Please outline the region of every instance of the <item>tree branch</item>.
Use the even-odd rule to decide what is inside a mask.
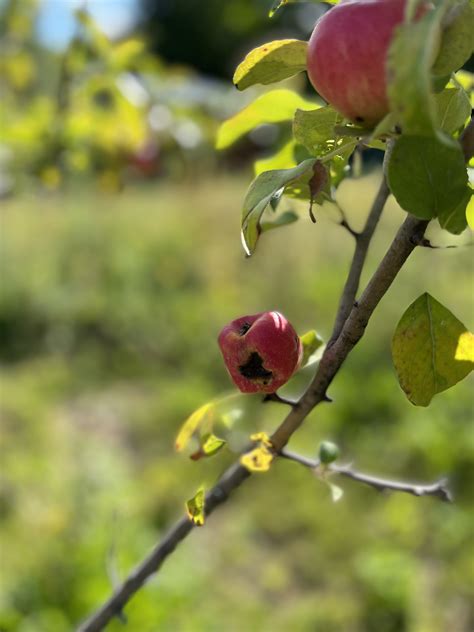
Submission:
[[[271,437],[275,451],[279,453],[310,412],[317,404],[328,400],[326,391],[348,354],[363,335],[370,316],[423,234],[428,222],[419,220],[411,216],[407,216],[382,261],[370,281],[359,302],[353,305],[337,340],[325,350],[314,379],[299,401],[295,403],[284,420]],[[115,616],[121,612],[124,606],[139,588],[144,584],[148,577],[157,571],[165,560],[175,548],[195,527],[186,516],[178,521],[163,539],[135,569],[104,605],[87,621],[79,627],[78,632],[98,632]],[[250,476],[250,472],[237,462],[227,470],[218,482],[206,496],[206,515],[210,515],[220,505]],[[382,207],[388,193],[384,187],[380,188],[377,196],[380,200],[376,208]],[[377,212],[371,213],[374,225],[370,237],[375,229]]]
[[[348,354],[362,337],[371,315],[383,296],[387,291],[401,268],[415,247],[417,242],[425,231],[428,221],[418,219],[412,216],[408,215],[396,235],[386,254],[373,275],[359,301],[354,304],[337,340],[327,346],[319,364],[315,377],[298,403],[290,412],[271,437],[275,449],[278,453],[287,443],[293,433],[297,430],[309,412],[326,397],[326,392],[334,377],[339,370]]]
[[[356,244],[349,272],[341,297],[333,331],[328,345],[337,339],[350,312],[354,302],[359,286],[362,271],[371,240],[390,192],[386,183],[386,179],[383,178],[362,232],[356,233],[350,229],[351,234],[356,238]]]
[[[345,292],[348,285],[347,295],[354,294],[347,316],[344,320],[340,317],[343,325],[338,336],[331,345],[327,346],[313,380],[299,401],[293,405],[290,412],[272,436],[272,442],[276,452],[281,453],[289,439],[316,405],[327,400],[326,391],[349,353],[362,337],[371,315],[415,247],[422,242],[427,222],[408,215],[395,237],[386,254],[373,275],[359,301],[354,303],[361,272],[357,277],[357,284],[346,282]],[[195,527],[185,516],[179,520],[163,539],[135,569],[102,607],[78,628],[78,632],[100,632],[113,617],[121,614],[123,607],[152,574],[156,572],[176,547]],[[381,479],[356,472],[346,467],[338,467],[333,465],[331,469],[337,468],[337,473],[380,490],[389,489],[418,495],[431,495],[450,501],[450,495],[443,481],[423,486]],[[210,515],[219,506],[250,476],[249,472],[237,462],[227,470],[206,497],[206,515]],[[383,184],[380,188],[365,227],[371,216],[374,223],[368,242],[372,236],[388,192]],[[473,142],[474,124],[472,118],[460,140],[467,161],[474,152]],[[347,308],[341,299],[338,315]],[[353,271],[355,253],[348,277],[357,275]],[[373,210],[381,205],[380,211]]]
[[[102,607],[78,628],[76,632],[98,632],[104,628],[111,619],[121,614],[124,606],[130,599],[144,584],[149,577],[158,571],[164,561],[175,549],[178,544],[188,536],[195,526],[186,515],[179,520],[145,558],[129,575]],[[236,489],[250,476],[250,472],[237,463],[229,468],[207,495],[205,504],[206,510],[206,515],[210,515],[217,507],[227,500],[230,494]]]
[[[381,478],[359,472],[353,469],[349,466],[341,466],[334,464],[330,464],[325,467],[327,471],[353,480],[369,486],[381,492],[388,491],[392,491],[406,493],[416,496],[434,496],[445,502],[452,502],[452,496],[447,486],[447,480],[443,479],[429,484],[410,483]],[[285,448],[280,452],[280,456],[298,463],[315,471],[321,465],[321,461],[311,459],[288,450]]]

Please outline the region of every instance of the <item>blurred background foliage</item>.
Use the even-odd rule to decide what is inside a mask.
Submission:
[[[122,3],[79,3],[2,0],[0,186],[2,197],[0,328],[1,343],[0,630],[11,632],[65,632],[98,605],[180,514],[200,483],[209,486],[235,457],[227,447],[214,458],[195,463],[172,450],[181,421],[202,404],[232,389],[214,340],[223,324],[237,315],[269,309],[281,309],[301,333],[314,326],[327,338],[352,248],[351,239],[324,207],[315,226],[308,221],[305,204],[291,203],[302,218],[290,227],[264,235],[257,254],[245,260],[238,239],[241,202],[251,175],[251,161],[285,139],[285,125],[259,127],[230,152],[216,153],[212,147],[219,122],[245,105],[256,93],[239,95],[229,81],[235,62],[254,45],[281,36],[307,37],[319,9],[313,5],[292,5],[267,22],[268,2],[169,1],[126,3],[130,15],[121,32],[105,35]],[[401,495],[384,495],[344,481],[344,499],[333,505],[327,487],[294,463],[278,462],[267,475],[254,476],[203,529],[196,530],[126,609],[128,625],[115,621],[110,630],[228,631],[467,632],[474,628],[473,595],[472,487],[474,455],[472,379],[436,397],[428,410],[409,405],[396,382],[390,356],[390,337],[403,310],[425,289],[449,307],[466,325],[472,324],[472,254],[463,235],[457,249],[419,250],[401,274],[330,391],[336,403],[318,408],[292,442],[294,448],[313,456],[321,439],[332,439],[341,446],[343,457],[363,471],[427,481],[449,473],[457,501],[453,505]],[[337,198],[356,228],[362,223],[381,174],[365,158],[340,187]],[[237,398],[243,414],[232,432],[231,448],[238,448],[253,430],[272,430],[282,417],[281,408],[250,396]],[[404,215],[391,201],[369,256],[367,277]],[[298,395],[311,375],[305,370],[286,387],[286,394]],[[56,19],[68,4],[69,25],[44,16],[49,9]],[[445,237],[434,229],[433,242],[442,244]]]

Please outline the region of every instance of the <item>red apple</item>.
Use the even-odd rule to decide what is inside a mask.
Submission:
[[[281,313],[274,311],[240,317],[223,328],[219,336],[218,341],[226,365],[232,379],[236,385],[242,392],[249,393],[256,392],[273,393],[288,381],[300,364],[302,356],[302,347],[299,337],[293,327]]]
[[[309,78],[316,91],[331,105],[345,117],[366,127],[374,126],[388,113],[389,109],[386,86],[386,61],[388,49],[397,26],[403,22],[406,0],[344,0],[321,17],[316,24],[308,44],[307,69]],[[421,17],[429,7],[426,3],[419,10],[416,16]]]

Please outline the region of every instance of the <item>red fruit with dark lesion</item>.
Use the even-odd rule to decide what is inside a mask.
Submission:
[[[258,392],[273,393],[290,379],[299,366],[302,358],[302,346],[298,335],[292,326],[283,315],[275,311],[240,317],[224,327],[219,336],[218,341],[226,366],[233,381],[242,392],[249,393]]]
[[[405,8],[408,0],[344,0],[339,4],[332,8],[319,19],[309,41],[307,59],[307,69],[309,78],[316,91],[331,105],[345,117],[366,127],[374,126],[390,111],[387,95],[387,54],[396,29],[404,20]],[[430,3],[423,3],[418,9],[416,19],[420,18],[430,7]]]

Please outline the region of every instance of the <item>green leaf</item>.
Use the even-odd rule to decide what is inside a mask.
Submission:
[[[261,231],[260,224],[260,220],[264,211],[272,198],[278,191],[310,170],[316,160],[308,159],[296,167],[290,169],[269,171],[261,174],[254,179],[250,186],[244,201],[242,216],[242,242],[247,255],[250,256],[254,251]]]
[[[330,106],[325,106],[319,108],[307,111],[298,109],[295,113],[293,124],[293,134],[296,142],[306,147],[311,152],[318,152],[320,146],[331,140],[335,140],[337,136],[334,131],[334,127],[343,122],[343,117]]]
[[[231,145],[242,136],[261,124],[268,123],[278,123],[291,120],[297,108],[310,109],[315,108],[315,103],[307,101],[295,92],[284,89],[270,91],[262,95],[231,118],[223,122],[217,132],[216,149],[223,149]]]
[[[205,521],[205,490],[203,486],[201,486],[193,497],[186,502],[186,508],[188,517],[192,521],[195,526],[200,526],[204,525]]]
[[[272,18],[279,9],[285,5],[294,3],[299,2],[308,2],[308,0],[275,0],[269,12],[269,17]],[[330,4],[337,4],[340,0],[312,0],[313,3],[319,3],[324,1]]]
[[[323,347],[324,343],[323,339],[320,336],[315,330],[310,330],[300,337],[300,339],[303,349],[303,355],[301,364],[301,368],[305,367],[312,363],[316,353],[319,350]]]
[[[409,306],[397,326],[392,343],[392,357],[401,387],[411,402],[419,406],[428,406],[433,396],[451,387],[464,378],[474,367],[474,337],[458,319],[445,307],[426,292]]]
[[[209,457],[214,455],[222,449],[227,442],[223,439],[218,437],[212,433],[205,433],[201,438],[201,443],[199,448],[196,452],[191,455],[191,460],[199,460],[204,457]]]
[[[440,49],[433,67],[433,73],[438,76],[447,75],[463,66],[472,54],[474,45],[474,8],[472,2],[466,0],[457,3],[449,12],[446,17]]]
[[[390,46],[387,59],[388,86],[387,91],[391,108],[399,117],[404,132],[419,135],[431,135],[435,133],[436,119],[436,110],[431,88],[431,66],[438,49],[441,32],[441,22],[447,7],[446,0],[433,10],[427,12],[420,20],[402,25],[398,28]]]
[[[438,214],[438,220],[441,227],[453,234],[460,234],[467,228],[467,208],[473,193],[472,189],[468,186],[466,186],[464,196],[458,205],[446,212]]]
[[[298,216],[295,212],[291,211],[287,211],[279,215],[274,220],[270,221],[261,222],[260,227],[262,232],[264,232],[290,224],[295,222],[298,220]]]
[[[464,197],[467,183],[467,174],[462,151],[460,145],[455,141],[444,143],[436,137],[402,136],[395,144],[389,158],[387,176],[389,187],[397,201],[404,210],[422,219],[429,219],[452,212]]]
[[[206,456],[211,456],[217,453],[227,442],[223,439],[222,439],[211,433],[207,433],[207,434],[203,436],[202,450]]]
[[[438,121],[439,127],[449,134],[451,134],[463,127],[471,112],[471,106],[469,98],[464,89],[460,87],[448,87],[436,95],[435,98],[438,116]]]
[[[243,90],[253,85],[258,84],[268,85],[286,79],[306,69],[307,42],[294,39],[287,39],[270,42],[252,50],[238,66],[233,77],[233,82],[239,90]]]

